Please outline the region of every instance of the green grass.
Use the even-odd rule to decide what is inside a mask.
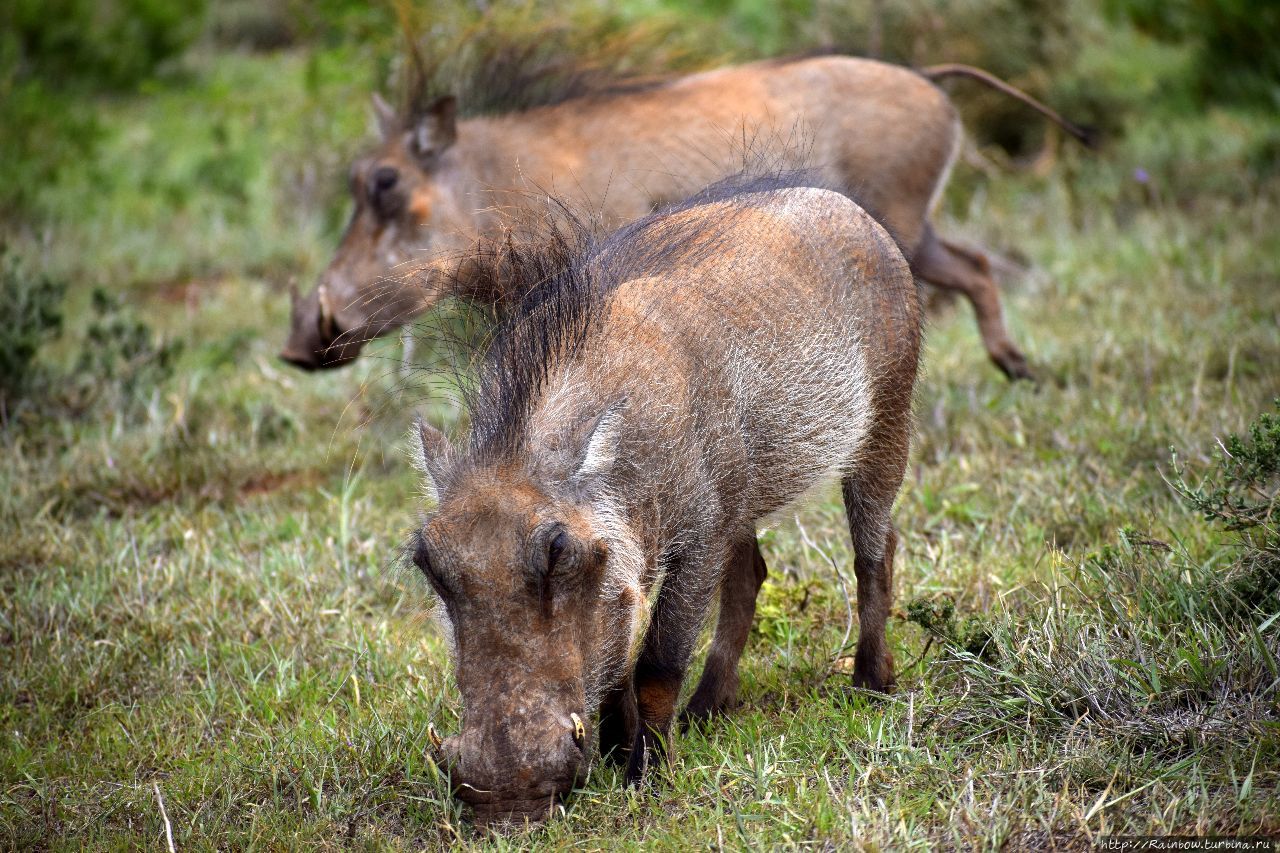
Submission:
[[[597,767],[562,818],[528,836],[485,841],[467,827],[425,751],[427,724],[449,731],[460,713],[442,642],[425,617],[423,582],[396,567],[397,550],[421,510],[402,438],[415,411],[448,421],[454,411],[397,374],[395,341],[382,342],[353,370],[314,377],[288,371],[273,358],[286,326],[285,282],[310,280],[330,251],[340,219],[342,159],[361,133],[363,85],[297,53],[200,57],[184,84],[102,105],[107,137],[101,156],[42,192],[53,236],[18,235],[17,248],[72,284],[66,334],[43,354],[52,373],[49,399],[10,410],[0,436],[0,846],[57,848],[162,846],[166,813],[177,847],[196,848],[516,846],[687,849],[697,846],[1036,847],[1112,833],[1280,833],[1280,710],[1277,693],[1280,622],[1271,610],[1217,608],[1221,590],[1241,572],[1235,540],[1185,506],[1171,487],[1170,447],[1196,472],[1210,463],[1216,438],[1242,429],[1280,393],[1280,194],[1274,173],[1253,179],[1251,141],[1275,133],[1264,120],[1218,110],[1169,128],[1144,125],[1099,158],[1070,154],[1050,178],[961,170],[941,220],[943,228],[1029,265],[1006,282],[1011,327],[1035,359],[1042,385],[1009,385],[985,362],[967,308],[945,309],[930,321],[912,465],[899,505],[898,615],[889,626],[901,683],[889,699],[853,693],[847,685],[845,635],[851,557],[836,494],[828,492],[763,539],[772,574],[743,664],[743,706],[725,721],[674,738],[672,760],[651,792],[628,791],[612,768]],[[185,344],[170,374],[62,409],[59,396],[81,346],[94,284],[112,289],[163,339]],[[955,604],[957,625],[930,633],[905,618],[909,601]],[[1137,165],[1156,175],[1149,189],[1132,179]]]

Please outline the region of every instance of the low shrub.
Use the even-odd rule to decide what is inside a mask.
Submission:
[[[60,332],[63,322],[63,303],[66,285],[28,267],[14,252],[0,244],[0,316],[5,319],[0,325],[0,413],[6,412],[37,387],[44,371],[37,360],[39,350]]]
[[[92,292],[92,319],[85,329],[71,370],[39,360],[41,350],[58,337],[64,326],[65,283],[30,269],[13,253],[0,248],[0,315],[6,319],[0,330],[0,425],[21,407],[46,414],[81,414],[98,406],[125,416],[136,410],[156,388],[170,378],[182,349],[180,341],[166,341],[118,299],[100,288]]]
[[[84,334],[84,342],[67,385],[79,409],[106,402],[114,411],[127,412],[145,400],[146,395],[170,378],[182,347],[180,341],[165,341],[116,297],[99,288],[92,292],[92,318]]]

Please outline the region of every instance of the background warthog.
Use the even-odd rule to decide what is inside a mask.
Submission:
[[[491,274],[529,294],[499,329],[472,400],[470,443],[456,451],[436,429],[421,424],[423,468],[438,503],[417,534],[413,557],[440,598],[464,706],[462,731],[441,744],[458,794],[483,822],[542,818],[584,769],[594,728],[601,752],[626,762],[628,781],[637,782],[670,725],[695,642],[718,588],[721,612],[705,670],[686,712],[695,719],[721,712],[737,699],[737,669],[766,569],[755,538],[756,526],[828,479],[840,478],[855,551],[860,630],[853,683],[879,691],[890,687],[894,672],[885,639],[895,542],[890,513],[908,458],[911,401],[920,344],[921,311],[910,269],[888,233],[844,195],[814,188],[763,188],[760,183],[735,190],[721,186],[671,212],[651,216],[582,251],[560,242],[538,252],[504,251],[492,263]]]
[[[455,99],[444,97],[412,115],[399,115],[375,96],[383,140],[378,150],[352,164],[350,179],[355,208],[336,255],[312,292],[294,303],[289,337],[281,356],[306,369],[337,366],[354,359],[365,341],[408,322],[437,302],[460,254],[481,235],[497,236],[504,213],[540,205],[549,191],[583,209],[598,210],[609,228],[630,221],[739,170],[746,155],[783,168],[815,168],[823,185],[855,197],[897,236],[917,276],[934,285],[963,293],[973,306],[987,353],[1010,378],[1030,376],[1026,360],[1005,329],[999,296],[984,255],[937,238],[926,219],[939,197],[962,138],[956,114],[946,95],[913,70],[845,56],[756,63],[598,94],[521,112],[457,121]],[[939,66],[934,74],[972,76],[1030,103],[1079,136],[1084,132],[983,72],[961,66]],[[426,276],[409,277],[392,272],[396,265],[422,256],[440,261]]]

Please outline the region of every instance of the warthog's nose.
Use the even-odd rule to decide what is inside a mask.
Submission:
[[[314,353],[297,350],[292,348],[287,347],[279,353],[280,359],[290,365],[304,370],[311,371],[315,370],[318,365]]]
[[[556,714],[552,725],[533,731],[470,729],[459,735],[442,739],[433,751],[450,774],[454,794],[470,808],[475,823],[482,826],[516,826],[543,822],[552,814],[558,801],[571,791],[582,776],[589,739],[586,722],[576,712],[566,717]]]
[[[352,339],[326,345],[318,344],[314,347],[300,346],[292,342],[287,343],[278,356],[284,361],[295,367],[308,371],[326,370],[344,366],[356,358],[362,347],[362,341]]]

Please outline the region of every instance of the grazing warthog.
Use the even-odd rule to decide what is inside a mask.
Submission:
[[[499,326],[471,397],[469,442],[457,449],[434,427],[420,424],[423,471],[437,503],[414,537],[411,556],[438,596],[464,706],[461,733],[435,742],[459,796],[482,824],[541,820],[584,772],[596,733],[600,752],[626,763],[626,779],[637,783],[669,732],[694,645],[718,590],[719,618],[706,667],[685,713],[696,720],[723,711],[737,699],[737,668],[767,569],[756,540],[756,527],[826,480],[840,479],[854,547],[860,629],[852,683],[883,692],[894,682],[885,636],[896,536],[889,516],[908,458],[912,397],[921,338],[921,306],[909,266],[888,233],[845,195],[813,187],[762,189],[760,183],[735,190],[722,186],[577,251],[563,241],[536,252],[508,248],[498,252],[490,273],[526,295]]]
[[[550,191],[579,209],[598,210],[606,227],[627,223],[741,169],[745,155],[782,169],[816,168],[823,185],[855,197],[897,235],[915,274],[935,286],[961,292],[971,303],[990,359],[1011,378],[1030,376],[1026,360],[1005,329],[998,290],[984,255],[938,238],[926,219],[941,193],[961,142],[961,127],[949,98],[920,73],[868,59],[829,57],[762,62],[601,93],[513,113],[457,120],[455,99],[446,96],[413,115],[400,115],[374,97],[383,139],[378,150],[352,164],[349,183],[356,207],[337,253],[311,293],[294,301],[290,336],[281,354],[286,361],[307,369],[339,366],[355,358],[366,340],[404,325],[437,302],[456,272],[457,258],[481,236],[497,237],[506,213],[541,205]],[[1034,106],[1082,139],[1086,134],[1022,93],[976,69],[951,65],[923,71],[935,77],[961,75],[976,78]],[[392,271],[398,264],[425,257],[439,261],[425,274],[409,277]]]

